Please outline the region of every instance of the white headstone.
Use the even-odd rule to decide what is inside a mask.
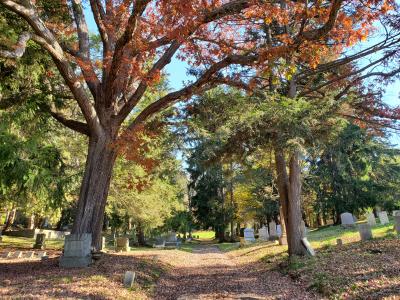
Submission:
[[[366,214],[367,222],[370,226],[374,226],[376,225],[376,221],[375,216],[373,212],[370,212]]]
[[[393,216],[400,216],[400,210],[394,210],[393,212]]]
[[[254,229],[250,228],[245,228],[244,231],[244,238],[245,242],[251,242],[249,243],[255,242],[254,231]]]
[[[378,213],[378,216],[381,224],[383,225],[389,223],[389,221],[388,216],[386,211],[382,211]]]
[[[276,223],[273,221],[272,220],[269,224],[269,229],[270,237],[271,239],[276,238],[278,237]]]
[[[259,240],[263,241],[267,241],[269,238],[268,228],[265,226],[264,226],[259,229]]]
[[[354,221],[353,215],[350,213],[346,212],[341,214],[341,222],[342,226],[346,227],[349,226],[354,226],[355,222]]]

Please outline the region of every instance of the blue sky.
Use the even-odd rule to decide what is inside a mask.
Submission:
[[[170,87],[175,90],[180,88],[185,84],[183,83],[193,79],[187,75],[187,70],[188,66],[186,63],[174,58],[171,62],[166,68],[167,73],[169,74],[168,79],[169,79]],[[398,79],[396,82],[389,84],[386,88],[386,92],[384,96],[385,102],[392,106],[400,105],[400,82]],[[85,14],[87,18],[88,25],[91,32],[98,32],[90,9],[85,9]],[[394,144],[400,146],[400,133],[395,133],[397,134],[392,134],[390,141]],[[365,44],[366,45],[373,43],[374,39],[373,37],[370,41]]]

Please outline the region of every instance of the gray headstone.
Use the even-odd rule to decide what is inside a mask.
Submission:
[[[255,242],[254,231],[254,229],[250,228],[245,228],[244,231],[244,241],[250,243]]]
[[[102,240],[101,250],[104,250],[102,251],[106,250],[106,236],[105,238],[103,235]]]
[[[394,210],[393,212],[393,216],[395,216],[400,215],[400,210]]]
[[[276,231],[279,238],[280,237],[282,236],[282,227],[279,223],[276,227]]]
[[[165,246],[165,242],[166,242],[164,238],[162,237],[158,237],[155,239],[155,243],[153,245],[154,248],[164,248]]]
[[[303,245],[306,249],[307,253],[311,256],[315,256],[315,252],[311,245],[306,237],[304,237],[303,239],[302,237],[302,241],[301,239]]]
[[[370,226],[374,226],[376,225],[376,221],[375,216],[373,212],[370,212],[366,214],[367,222]]]
[[[127,271],[124,275],[123,283],[125,288],[131,288],[133,286],[135,279],[135,272],[129,271]]]
[[[367,223],[360,223],[362,224],[358,224],[359,233],[360,235],[361,241],[366,241],[372,239],[372,235],[371,226]]]
[[[118,237],[116,240],[116,251],[119,252],[126,252],[130,251],[129,242],[129,238],[125,237]]]
[[[259,232],[259,240],[263,241],[267,241],[269,238],[268,228],[265,226],[264,226],[260,228],[258,234]]]
[[[165,241],[168,242],[177,242],[177,239],[176,232],[173,232],[169,233],[166,237]]]
[[[24,257],[30,259],[31,259],[35,257],[35,252],[33,251],[29,251],[25,253]]]
[[[272,221],[269,223],[269,227],[270,239],[276,239],[278,237],[276,223],[273,221]]]
[[[394,220],[395,224],[394,227],[398,234],[400,234],[400,215],[396,215],[395,217],[394,215]]]
[[[65,237],[64,252],[60,259],[60,266],[67,268],[81,267],[85,267],[89,266],[92,262],[91,249],[92,235],[87,233],[88,234],[70,234]]]
[[[36,234],[36,238],[35,243],[33,247],[35,249],[37,249],[44,250],[45,248],[46,234],[42,233],[38,233],[40,234]]]
[[[355,222],[354,221],[353,215],[351,213],[345,212],[340,215],[341,219],[341,225],[344,227],[350,227],[354,226]]]
[[[390,223],[389,222],[388,216],[386,211],[382,211],[378,213],[378,215],[380,222],[382,225]]]

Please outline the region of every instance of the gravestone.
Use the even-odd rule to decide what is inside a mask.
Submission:
[[[153,248],[163,248],[165,247],[165,243],[166,243],[165,239],[161,237],[158,237],[155,239],[155,243],[153,244]]]
[[[394,210],[393,212],[393,216],[395,216],[400,215],[400,210]]]
[[[119,252],[126,252],[130,251],[129,242],[129,238],[127,237],[118,237],[116,240],[116,251]]]
[[[386,211],[382,211],[378,213],[378,216],[381,224],[383,225],[389,223],[389,221],[388,216]]]
[[[306,237],[305,237],[301,239],[303,245],[306,249],[308,255],[309,254],[311,256],[315,256],[315,252],[311,245]]]
[[[37,234],[36,237],[35,243],[33,247],[34,249],[38,249],[43,250],[45,249],[45,246],[46,234]]]
[[[245,228],[244,231],[244,241],[247,243],[251,243],[255,242],[254,231],[254,229],[250,228]]]
[[[46,251],[40,251],[42,252],[38,252],[37,255],[39,259],[44,259],[48,258]]]
[[[127,271],[124,275],[123,283],[125,288],[131,288],[133,286],[135,279],[135,272],[129,271]]]
[[[277,236],[280,237],[282,236],[282,227],[279,223],[276,227]]]
[[[12,257],[13,258],[22,258],[24,253],[22,252],[24,251],[16,251]]]
[[[176,232],[172,232],[168,234],[165,239],[165,247],[170,248],[175,248],[179,246],[179,242],[176,235]]]
[[[376,221],[375,216],[373,212],[370,212],[366,214],[367,222],[370,226],[374,226],[376,225]]]
[[[276,240],[278,237],[276,223],[273,221],[272,220],[269,224],[269,230],[270,236],[270,240]]]
[[[33,259],[35,256],[35,252],[33,251],[29,251],[25,253],[24,258],[31,259]]]
[[[372,235],[371,226],[367,223],[361,223],[359,224],[358,225],[359,232],[361,240],[361,241],[365,241],[369,240],[373,238]]]
[[[265,225],[263,226],[259,229],[259,240],[263,241],[267,241],[269,238],[268,228]]]
[[[397,232],[397,234],[400,234],[400,215],[396,215],[395,217],[394,215],[394,220],[395,224],[394,227]]]
[[[344,227],[353,227],[355,224],[353,216],[351,213],[345,212],[340,215],[341,219],[341,225]]]
[[[92,262],[91,249],[92,236],[89,232],[84,234],[71,234],[66,236],[65,239],[64,250],[63,254],[60,258],[59,263],[60,267],[70,268],[81,267],[85,267],[89,266]]]

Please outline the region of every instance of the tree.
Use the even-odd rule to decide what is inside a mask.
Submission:
[[[13,50],[1,50],[0,55],[12,59],[21,57],[31,39],[49,54],[79,107],[84,121],[68,119],[55,110],[51,114],[65,126],[88,136],[88,155],[79,200],[77,213],[72,233],[93,233],[93,247],[100,249],[103,218],[112,170],[118,151],[110,146],[118,139],[134,134],[144,122],[168,106],[222,83],[233,82],[239,84],[236,75],[242,71],[234,68],[228,72],[227,67],[237,65],[246,67],[257,64],[262,69],[273,59],[295,53],[298,61],[312,61],[324,54],[322,50],[329,46],[323,42],[341,47],[342,40],[364,37],[369,25],[378,15],[377,11],[388,3],[377,3],[373,1],[348,3],[338,0],[324,2],[286,3],[246,0],[216,1],[183,1],[119,0],[109,1],[89,0],[90,5],[102,42],[102,57],[93,56],[82,0],[73,0],[66,2],[17,0],[1,0],[0,4],[26,21],[27,28],[17,30],[20,35]],[[164,95],[144,108],[129,125],[123,123],[143,98],[145,94],[159,78],[162,71],[176,54],[194,64],[203,66],[197,74],[197,79],[180,90]],[[271,44],[260,38],[252,28],[264,27],[274,28],[274,37],[281,42]],[[302,26],[293,27],[291,32],[281,30],[293,20]],[[347,26],[354,19],[358,26]]]

